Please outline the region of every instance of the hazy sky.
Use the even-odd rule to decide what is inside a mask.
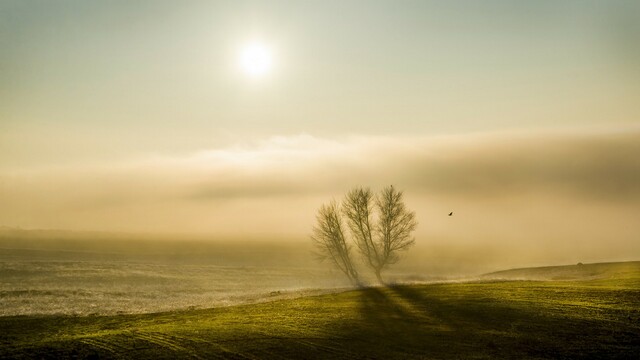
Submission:
[[[378,187],[391,183],[406,190],[407,201],[419,214],[418,240],[457,244],[516,243],[557,249],[583,247],[595,255],[608,246],[607,258],[639,256],[640,163],[640,3],[634,1],[45,1],[0,1],[0,225],[29,227],[128,231],[307,236],[318,205],[358,184]],[[263,77],[250,77],[239,69],[238,53],[251,42],[259,42],[270,50],[274,68]],[[455,219],[441,216],[455,210]]]

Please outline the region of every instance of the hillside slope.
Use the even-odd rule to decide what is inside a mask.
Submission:
[[[603,263],[583,264],[581,263],[573,265],[524,268],[506,270],[485,274],[481,277],[488,279],[523,280],[585,280],[608,279],[630,279],[635,278],[640,271],[640,261],[633,261],[629,262],[621,262]]]

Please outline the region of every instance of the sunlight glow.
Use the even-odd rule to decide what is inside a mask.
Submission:
[[[271,49],[263,43],[258,42],[254,42],[243,47],[240,53],[239,62],[241,68],[244,73],[252,77],[259,77],[269,73],[272,68],[273,62],[273,58]]]

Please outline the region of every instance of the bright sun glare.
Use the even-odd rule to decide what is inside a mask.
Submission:
[[[254,42],[243,47],[240,53],[239,62],[241,68],[244,73],[252,77],[258,77],[269,73],[273,64],[273,60],[272,53],[268,46],[262,43]]]

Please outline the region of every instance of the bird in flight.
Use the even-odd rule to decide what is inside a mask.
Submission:
[[[451,212],[447,215],[450,216],[454,215],[453,214],[453,212]]]

